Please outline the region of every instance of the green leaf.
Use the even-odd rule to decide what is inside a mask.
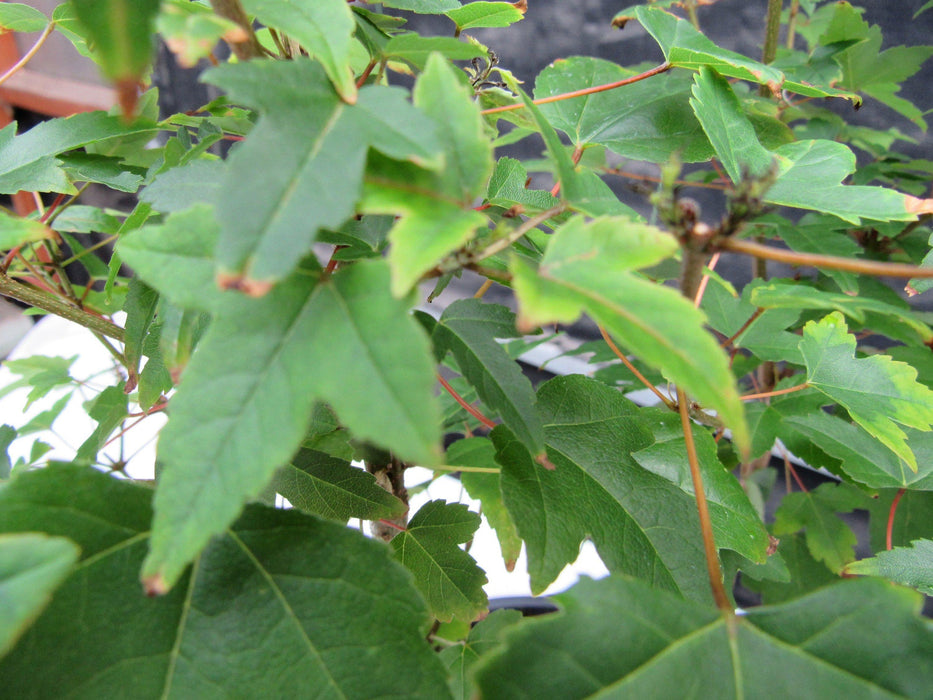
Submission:
[[[381,518],[396,518],[406,513],[407,506],[379,486],[372,475],[361,469],[354,467],[347,461],[313,450],[301,449],[292,459],[290,464],[277,472],[270,486],[290,501],[292,505],[306,512],[345,524],[350,518],[373,520]]]
[[[684,162],[707,161],[713,154],[708,141],[687,102],[690,86],[690,74],[670,74],[654,77],[609,91],[600,92],[583,97],[540,105],[541,112],[553,126],[567,133],[574,145],[580,147],[599,144],[624,157],[661,163],[667,161],[675,152]],[[555,61],[536,77],[534,98],[541,99],[581,89],[617,82],[635,76],[635,72],[605,60],[588,57],[572,57]]]
[[[519,329],[528,329],[550,322],[574,322],[584,310],[612,334],[619,342],[648,365],[659,368],[705,406],[716,409],[722,421],[732,429],[734,438],[743,450],[748,448],[748,436],[744,413],[726,357],[713,337],[702,328],[706,317],[673,289],[653,284],[633,274],[631,270],[652,265],[673,254],[677,243],[671,236],[654,227],[620,218],[604,218],[586,223],[578,216],[555,230],[537,272],[516,257],[512,262],[513,284],[520,303]]]
[[[524,16],[524,11],[517,8],[512,2],[491,2],[479,1],[469,3],[459,8],[445,12],[446,16],[456,24],[458,33],[465,29],[493,27],[506,27],[521,20]]]
[[[455,302],[446,308],[432,331],[435,354],[439,361],[450,351],[462,373],[476,390],[483,402],[498,414],[523,444],[535,455],[544,450],[544,436],[542,424],[535,410],[535,394],[530,382],[495,338],[516,337],[514,314],[504,306],[484,303],[476,299],[463,299]]]
[[[214,204],[221,194],[221,183],[224,173],[224,162],[220,160],[196,159],[158,174],[155,178],[140,194],[139,199],[152,205],[155,210],[164,213],[176,213],[190,208],[198,204]]]
[[[117,137],[138,134],[155,134],[155,128],[140,118],[130,125],[117,117],[107,115],[102,112],[88,112],[66,118],[52,119],[33,127],[23,134],[15,136],[16,124],[11,124],[0,131],[0,193],[11,194],[21,190],[59,192],[73,195],[76,190],[54,157],[64,152]]]
[[[929,659],[933,649],[933,629],[918,614],[919,594],[875,581],[846,581],[784,605],[757,608],[736,619],[654,589],[639,581],[612,577],[598,581],[583,581],[557,599],[564,613],[525,621],[506,633],[504,649],[477,668],[476,677],[483,698],[510,698],[680,697],[690,694],[721,698],[805,695],[812,697],[921,697],[928,694],[933,675]]]
[[[386,58],[404,60],[419,70],[423,70],[432,54],[438,53],[450,60],[468,60],[487,56],[487,50],[480,45],[470,42],[464,42],[451,37],[423,37],[415,33],[404,33],[392,37],[387,43],[383,51]]]
[[[16,216],[0,210],[0,250],[7,250],[18,247],[27,243],[53,238],[53,230],[39,221]]]
[[[909,547],[896,547],[889,551],[879,552],[876,556],[851,563],[845,567],[845,573],[851,574],[878,576],[915,589],[927,595],[933,595],[933,540],[914,540]]]
[[[861,92],[873,97],[909,119],[925,130],[926,126],[921,110],[905,99],[897,95],[902,83],[919,71],[922,65],[933,53],[933,46],[896,46],[881,52],[882,34],[879,26],[870,26],[859,16],[862,10],[847,3],[836,3],[832,19],[819,41],[823,45],[849,41],[853,44],[835,55],[834,60],[841,66],[843,75],[839,85],[844,89]]]
[[[13,426],[3,423],[0,427],[0,480],[4,480],[10,477],[12,466],[8,450],[13,441],[18,437],[17,431]]]
[[[14,360],[5,360],[2,365],[12,373],[21,377],[0,389],[0,398],[21,387],[31,387],[24,409],[28,409],[32,403],[48,394],[57,387],[71,385],[74,381],[70,374],[71,367],[79,357],[75,354],[72,358],[36,356]]]
[[[851,99],[858,105],[861,101],[857,95],[827,86],[817,86],[801,81],[789,79],[779,70],[729,50],[721,48],[697,30],[687,21],[679,18],[661,9],[641,6],[635,9],[637,19],[659,44],[668,62],[674,66],[697,70],[704,65],[714,69],[721,75],[767,85],[773,90],[786,89],[801,95],[816,97],[836,96]]]
[[[466,640],[461,643],[442,650],[439,654],[439,658],[447,667],[452,694],[455,700],[467,700],[478,695],[472,677],[472,672],[477,662],[502,646],[503,632],[523,618],[519,610],[495,610],[489,616],[472,627]]]
[[[876,313],[897,324],[906,327],[924,343],[933,341],[933,331],[926,323],[922,322],[906,304],[901,308],[869,296],[848,294],[826,291],[805,283],[797,283],[789,281],[775,281],[751,285],[748,289],[749,301],[753,306],[772,309],[778,308],[834,310],[839,311],[862,324],[869,322],[868,313]]]
[[[70,573],[81,552],[73,542],[61,537],[54,537],[33,533],[0,535],[0,598],[3,602],[0,612],[0,658],[8,652],[46,606],[51,598],[52,593]]]
[[[459,0],[374,0],[387,7],[427,14],[441,14],[461,6]]]
[[[427,602],[433,616],[445,622],[455,617],[471,622],[487,608],[488,601],[482,587],[487,581],[486,576],[470,555],[456,545],[470,541],[480,524],[480,516],[469,511],[465,504],[449,504],[442,501],[431,501],[422,506],[405,529],[392,539],[391,544],[398,560],[415,575],[415,583]]]
[[[29,33],[42,31],[49,23],[48,18],[40,11],[28,5],[17,3],[5,2],[0,5],[0,33],[13,32]]]
[[[127,315],[124,325],[125,334],[124,341],[124,356],[128,373],[127,385],[130,391],[134,390],[138,382],[140,362],[144,353],[143,349],[147,336],[152,328],[159,299],[159,293],[134,276],[128,284],[128,290],[123,309]]]
[[[460,472],[460,481],[470,497],[480,501],[482,505],[482,512],[495,532],[497,537],[506,570],[512,571],[520,554],[522,543],[503,500],[500,484],[499,467],[495,460],[496,451],[491,439],[475,437],[456,441],[448,448],[446,458],[448,465],[478,468],[488,470],[487,472],[471,471]]]
[[[159,440],[159,456],[165,465],[156,497],[151,551],[143,574],[151,586],[165,591],[212,536],[233,521],[245,501],[262,491],[278,468],[288,463],[304,436],[315,400],[327,401],[356,437],[375,441],[404,459],[427,466],[439,462],[439,419],[433,392],[435,378],[427,341],[404,305],[387,294],[390,274],[384,262],[366,260],[319,284],[313,271],[302,268],[260,300],[233,294],[220,308],[192,360],[172,401],[171,417]]]
[[[839,581],[839,577],[824,564],[813,557],[806,543],[805,536],[801,534],[781,535],[776,553],[769,558],[769,564],[773,558],[778,557],[785,567],[786,575],[783,580],[756,580],[761,578],[754,569],[742,569],[742,583],[748,588],[761,594],[763,604],[770,605],[790,601]]]
[[[730,549],[759,564],[765,561],[769,544],[768,534],[761,520],[738,481],[722,464],[717,455],[717,445],[712,436],[706,429],[694,427],[693,435],[717,547],[724,549]],[[633,459],[643,468],[668,480],[693,498],[695,494],[691,477],[684,435],[679,422],[667,409],[644,409],[639,414],[654,434],[655,444],[632,453]]]
[[[728,81],[709,67],[703,65],[694,78],[693,97],[690,104],[723,166],[735,184],[748,177],[762,177],[772,168],[773,158],[770,152],[760,144],[754,128]]]
[[[357,91],[350,64],[351,38],[356,26],[351,10],[344,0],[291,0],[285,3],[272,0],[243,0],[244,9],[255,16],[263,25],[278,29],[295,39],[315,58],[320,62],[342,99],[351,104],[356,101]]]
[[[908,443],[915,455],[919,456],[917,471],[912,471],[903,460],[860,427],[823,412],[819,411],[805,415],[791,415],[783,417],[782,423],[801,433],[829,455],[841,460],[841,468],[848,476],[870,488],[904,488],[933,490],[933,464],[927,458],[933,445],[933,433],[908,429]]]
[[[909,211],[907,195],[882,187],[840,184],[856,170],[856,156],[845,144],[824,140],[809,140],[787,144],[778,148],[774,153],[778,160],[778,179],[764,196],[764,200],[771,203],[812,210],[834,215],[850,223],[859,224],[864,219],[883,221],[909,221],[915,219],[916,213]]]
[[[914,13],[913,18],[915,18],[932,7],[933,7],[933,0],[931,0]]]
[[[487,203],[509,209],[518,204],[527,213],[539,213],[557,205],[559,200],[548,192],[544,190],[530,190],[526,188],[528,173],[521,161],[512,158],[504,157],[498,160],[493,173],[489,180],[486,196]]]
[[[652,445],[654,439],[633,404],[612,388],[581,376],[557,377],[538,389],[538,406],[545,423],[548,457],[556,469],[548,470],[535,463],[526,449],[502,425],[491,433],[497,449],[496,459],[502,466],[501,485],[505,503],[526,546],[532,591],[538,595],[554,580],[565,566],[578,558],[581,541],[590,537],[609,570],[641,577],[654,586],[704,601],[710,601],[709,581],[706,575],[695,501],[669,480],[641,468],[631,454]]]
[[[119,158],[95,154],[78,152],[59,156],[59,161],[70,180],[103,184],[112,189],[122,192],[135,193],[142,184],[145,172],[123,162]]]
[[[835,573],[840,573],[845,565],[855,559],[854,548],[857,542],[856,537],[850,528],[836,513],[850,511],[861,506],[861,501],[855,497],[853,487],[826,483],[812,491],[790,493],[785,496],[776,512],[773,530],[775,535],[789,535],[805,528],[806,542],[811,554]]]
[[[474,199],[483,192],[493,167],[492,148],[484,132],[483,120],[468,91],[457,78],[451,66],[440,55],[432,54],[414,89],[414,104],[434,120],[445,163],[444,168],[436,173],[411,173],[413,169],[401,170],[382,160],[380,169],[371,168],[366,178],[365,198],[362,207],[365,211],[382,214],[405,214],[389,233],[390,249],[389,260],[392,271],[392,293],[399,297],[407,293],[425,272],[434,267],[439,259],[468,242],[477,228],[486,224],[487,218],[472,209]]]
[[[911,366],[882,355],[859,359],[855,358],[856,340],[849,333],[841,312],[834,312],[819,322],[811,321],[804,328],[800,348],[807,366],[807,382],[843,406],[859,425],[883,443],[908,464],[912,471],[917,472],[917,460],[907,444],[905,434],[895,423],[928,432],[933,422],[933,391],[916,381],[917,373]]]
[[[144,280],[181,307],[194,310],[210,311],[221,306],[232,295],[219,290],[215,282],[214,255],[219,233],[213,208],[205,205],[198,205],[189,210],[173,214],[162,224],[149,224],[134,232],[121,237],[117,248],[124,261]]]
[[[107,439],[127,416],[128,412],[128,399],[121,381],[120,385],[107,387],[96,397],[85,405],[86,414],[98,424],[91,434],[77,450],[75,460],[82,463],[96,463],[97,454],[105,445]]]
[[[71,0],[75,15],[86,31],[92,51],[104,74],[115,83],[135,83],[143,77],[150,64],[153,52],[153,22],[159,10],[160,0]]]
[[[335,228],[352,215],[361,191],[367,149],[373,148],[396,160],[410,159],[422,164],[433,163],[438,151],[433,123],[407,103],[403,89],[372,85],[362,89],[354,106],[341,101],[315,62],[298,58],[292,61],[259,61],[221,66],[206,73],[203,79],[228,91],[230,96],[264,112],[250,136],[229,158],[218,204],[218,219],[222,227],[218,250],[219,265],[231,285],[241,284],[257,295],[268,291],[269,286],[289,273],[315,241],[319,227]]]
[[[53,535],[67,534],[83,550],[80,563],[24,638],[0,663],[5,693],[13,697],[118,696],[130,689],[137,697],[300,697],[310,693],[329,698],[417,697],[448,698],[444,672],[424,639],[430,621],[408,574],[390,558],[387,548],[341,526],[299,513],[251,505],[233,528],[220,532],[171,594],[156,599],[143,596],[136,580],[149,535],[151,490],[85,468],[57,467],[22,474],[0,493],[0,532],[41,531]],[[366,673],[360,673],[361,658],[366,660]]]

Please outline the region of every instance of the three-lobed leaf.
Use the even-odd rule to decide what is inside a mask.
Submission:
[[[906,435],[897,424],[928,432],[933,422],[933,391],[916,381],[917,373],[911,366],[882,355],[860,358],[855,357],[856,340],[849,332],[841,312],[834,312],[818,322],[812,321],[805,325],[800,346],[807,368],[807,382],[847,409],[853,420],[888,447],[916,473],[918,467],[916,458],[906,441]]]
[[[156,497],[151,551],[143,575],[152,589],[166,590],[209,539],[235,519],[246,500],[260,493],[277,469],[287,464],[303,438],[316,400],[327,401],[355,436],[374,441],[410,461],[429,466],[439,461],[439,423],[433,391],[434,371],[427,340],[407,312],[407,306],[388,295],[389,273],[384,261],[362,262],[324,282],[314,269],[302,268],[260,300],[235,294],[219,309],[172,402],[171,418],[160,439],[159,455],[165,466]]]

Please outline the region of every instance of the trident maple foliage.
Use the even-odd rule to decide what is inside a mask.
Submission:
[[[931,287],[929,162],[901,154],[905,133],[848,124],[838,106],[869,104],[925,129],[925,110],[897,94],[933,47],[881,47],[881,32],[847,2],[769,0],[762,61],[717,45],[702,34],[703,0],[660,0],[627,7],[606,22],[641,24],[663,51],[663,63],[625,66],[581,55],[558,60],[536,76],[513,75],[469,30],[499,27],[499,40],[535,6],[528,3],[391,0],[370,4],[340,0],[70,0],[48,17],[24,4],[0,3],[2,31],[63,33],[117,85],[122,111],[52,119],[20,134],[14,124],[0,131],[0,192],[45,194],[40,212],[0,211],[0,294],[89,327],[114,354],[122,379],[84,405],[97,426],[68,463],[44,464],[41,440],[28,458],[10,459],[7,448],[53,422],[81,378],[64,358],[25,358],[5,363],[31,402],[64,387],[66,397],[36,419],[0,427],[0,678],[9,697],[221,697],[405,697],[776,696],[931,697],[933,628],[919,613],[923,593],[933,593],[933,328],[882,277],[920,295]],[[558,595],[559,613],[528,621],[512,610],[487,614],[486,576],[466,548],[482,519],[464,505],[433,501],[410,513],[404,471],[414,465],[457,474],[495,529],[508,566],[526,549],[531,589],[543,593],[589,538],[613,575]],[[201,77],[222,95],[195,112],[159,116],[155,90],[145,90],[156,35],[187,65],[207,65]],[[590,371],[531,385],[516,358],[583,314],[596,323],[603,339],[565,350],[590,362]],[[157,412],[169,416],[158,442],[156,480],[136,482],[102,456],[105,443]],[[474,296],[428,314],[424,301],[467,272],[486,280]],[[714,271],[725,251],[758,260],[756,280],[739,290]],[[789,491],[765,524],[770,450],[785,457]],[[129,213],[84,203],[89,183],[138,196]],[[873,554],[856,560],[854,533],[837,514],[868,510]],[[695,186],[723,192],[726,212],[715,221],[682,194]],[[424,36],[405,27],[411,12],[449,18],[446,36]],[[543,158],[523,162],[498,150],[527,137],[544,142]],[[836,477],[814,490],[805,489],[790,454]],[[737,578],[765,603],[739,615],[732,597]],[[512,288],[512,309],[482,298],[492,283]],[[649,192],[648,207],[617,187],[621,177]],[[657,405],[637,406],[624,393],[650,388]],[[794,264],[793,277],[774,278],[768,260]],[[347,525],[350,520],[370,520],[373,538]],[[102,258],[91,232],[116,245]],[[275,492],[294,508],[273,508]]]

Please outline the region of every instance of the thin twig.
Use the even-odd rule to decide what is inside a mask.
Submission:
[[[677,407],[673,401],[661,393],[654,384],[649,381],[631,362],[617,346],[602,326],[597,326],[600,333],[607,344],[613,352],[634,375],[640,381],[650,390],[671,410],[677,410]]]
[[[747,330],[750,326],[765,310],[763,307],[758,307],[755,311],[743,325],[730,337],[721,343],[720,348],[726,348],[733,344],[738,337]]]
[[[933,267],[922,267],[910,264],[865,260],[818,254],[803,253],[775,248],[743,239],[723,238],[716,241],[715,245],[720,249],[746,254],[761,260],[771,260],[796,265],[848,271],[871,276],[886,276],[904,278],[933,278]]]
[[[9,68],[0,78],[0,86],[26,65],[35,55],[44,44],[51,34],[55,27],[56,22],[51,20],[31,48],[21,57],[19,61]]]
[[[795,386],[779,390],[752,394],[741,396],[739,400],[748,401],[760,399],[769,398],[780,395],[788,394],[810,388],[808,382],[800,385]]]
[[[721,254],[717,251],[711,258],[706,267],[708,271],[704,273],[699,285],[694,301],[695,308],[699,308],[707,286],[709,281],[710,275],[713,271],[720,260]]]
[[[893,528],[894,520],[897,508],[900,501],[905,492],[905,488],[900,488],[896,494],[892,502],[889,513],[886,530],[886,548],[889,552],[893,547]]]
[[[561,94],[533,100],[533,104],[537,105],[549,103],[597,93],[610,90],[637,82],[672,69],[672,64],[666,62],[656,67],[638,75],[623,80]],[[512,105],[508,105],[482,110],[481,114],[490,114],[521,109],[526,106],[522,103],[517,103]]]
[[[473,264],[492,256],[509,247],[535,228],[549,219],[565,211],[565,204],[559,204],[535,216],[528,219],[506,236],[492,243],[484,249],[471,256],[468,263]]]
[[[687,454],[698,512],[712,594],[718,608],[729,615],[734,615],[734,611],[724,587],[723,576],[716,546],[700,468],[692,431],[692,425],[689,414],[688,399],[684,391],[678,387],[677,393],[679,412],[685,440]]]
[[[442,386],[454,399],[463,408],[488,428],[492,429],[496,427],[496,423],[486,417],[477,409],[471,405],[464,399],[459,394],[440,374],[437,374],[437,378]]]

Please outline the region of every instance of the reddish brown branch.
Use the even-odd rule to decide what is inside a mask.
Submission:
[[[438,373],[437,377],[442,386],[454,399],[462,407],[484,425],[491,429],[496,427],[496,423],[486,417],[477,409],[471,405],[457,393],[455,389]]]

